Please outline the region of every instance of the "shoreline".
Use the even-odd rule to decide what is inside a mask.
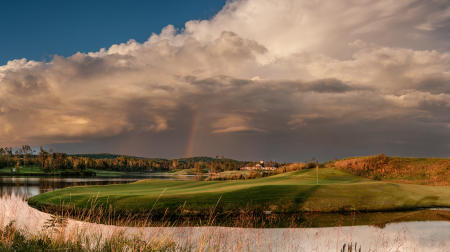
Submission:
[[[104,224],[114,219],[114,223],[120,225],[140,225],[145,221],[153,224],[158,223],[170,223],[174,226],[190,226],[199,224],[216,225],[227,227],[265,227],[276,228],[299,227],[305,228],[318,227],[353,226],[365,225],[374,226],[384,226],[391,223],[410,221],[450,221],[450,208],[446,207],[425,207],[404,209],[400,208],[381,211],[342,211],[326,212],[312,211],[277,213],[264,213],[264,211],[253,212],[229,213],[212,212],[209,214],[193,214],[171,215],[169,214],[161,215],[149,213],[137,213],[133,212],[127,213],[122,212],[106,211],[100,208],[82,209],[63,207],[41,207],[29,202],[27,202],[30,207],[42,212],[74,219],[82,219],[87,216],[94,223]],[[102,213],[98,215],[93,215],[93,212]]]
[[[212,226],[208,227],[121,227],[109,225],[95,224],[68,219],[66,226],[57,233],[68,239],[81,235],[95,239],[107,239],[119,234],[125,237],[137,237],[149,241],[172,241],[182,246],[188,246],[194,250],[202,250],[215,249],[221,251],[260,251],[264,250],[281,251],[329,251],[339,250],[343,244],[352,242],[360,244],[363,250],[372,250],[383,251],[397,249],[409,251],[415,249],[427,251],[440,251],[444,248],[450,246],[450,234],[441,231],[450,229],[450,222],[435,221],[415,222],[388,224],[382,228],[370,226],[357,226],[322,228],[234,228]],[[15,196],[0,198],[0,228],[15,220],[16,225],[31,234],[50,231],[43,228],[46,222],[51,216],[28,206],[25,201]]]
[[[161,178],[168,177],[180,177],[193,178],[198,177],[198,175],[182,174],[176,174],[168,172],[142,173],[124,173],[123,175],[111,176],[98,175],[90,176],[78,175],[70,174],[64,175],[66,174],[58,174],[36,173],[10,173],[0,172],[0,177],[9,177],[26,178],[30,177],[49,178],[103,178],[107,179],[124,178],[135,178],[140,180],[144,180],[152,178],[156,178],[161,177]],[[201,175],[201,177],[208,177],[208,175]]]

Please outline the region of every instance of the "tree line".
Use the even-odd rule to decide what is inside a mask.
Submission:
[[[213,173],[230,170],[237,170],[251,162],[238,161],[230,159],[215,157],[217,158],[202,157],[175,159],[155,159],[127,156],[105,155],[108,157],[99,158],[99,155],[72,155],[60,152],[54,152],[51,150],[45,150],[42,146],[38,152],[34,150],[28,145],[24,145],[19,148],[4,147],[0,147],[0,168],[20,169],[25,166],[38,166],[44,171],[50,173],[63,170],[68,170],[77,172],[81,172],[88,169],[105,170],[129,172],[144,172],[165,171],[185,169],[192,169],[196,172],[200,173],[209,171]]]

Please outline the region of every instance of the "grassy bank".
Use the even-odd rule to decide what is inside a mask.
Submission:
[[[89,169],[89,171],[91,171],[95,173],[96,175],[96,177],[115,178],[123,177],[127,175],[126,174],[125,172],[115,171],[98,170],[94,169]]]
[[[40,208],[57,208],[61,206],[65,208],[90,209],[94,206],[106,209],[114,209],[115,213],[130,214],[210,214],[211,208],[220,213],[229,213],[246,211],[251,212],[271,211],[275,213],[310,212],[380,211],[404,210],[431,207],[450,207],[450,188],[445,186],[438,187],[408,184],[400,184],[375,181],[355,176],[339,170],[328,168],[321,168],[319,174],[319,185],[316,185],[315,170],[306,170],[282,174],[274,176],[250,180],[228,181],[184,181],[146,180],[130,184],[78,187],[68,188],[35,196],[28,201],[30,205]]]
[[[122,177],[126,176],[126,172],[90,169],[80,172],[75,171],[71,170],[62,170],[51,172],[44,171],[41,167],[37,166],[24,166],[19,169],[12,171],[10,167],[2,168],[0,170],[0,176],[20,176],[24,177],[28,176],[47,177],[54,177],[52,176],[59,177],[108,177],[106,178]]]
[[[20,176],[25,177],[29,176],[42,177],[95,177],[96,173],[91,170],[78,171],[70,170],[61,170],[49,172],[48,171],[44,171],[41,167],[37,166],[23,166],[13,170],[9,167],[7,167],[0,169],[0,176]]]
[[[20,175],[21,174],[35,174],[39,175],[45,173],[40,167],[36,166],[25,166],[20,169],[16,171],[12,172],[12,168],[8,167],[2,168],[0,170],[0,174],[6,174],[11,175],[16,174]]]
[[[39,234],[32,235],[15,227],[14,223],[11,223],[2,228],[0,226],[0,251],[6,252],[27,251],[93,251],[168,251],[191,251],[188,249],[177,246],[174,242],[166,241],[152,241],[150,242],[141,240],[137,237],[131,239],[119,234],[104,240],[96,238],[91,238],[81,234],[75,236],[67,237],[64,234],[64,227],[59,227],[55,229],[50,228]]]
[[[416,158],[394,157],[389,157],[382,154],[377,156],[361,157],[349,158],[328,163],[332,166],[355,175],[377,180],[404,183],[410,183],[428,185],[433,185],[450,186],[450,158]]]

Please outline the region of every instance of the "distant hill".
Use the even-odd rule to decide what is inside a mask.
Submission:
[[[184,158],[167,159],[163,158],[150,158],[134,156],[105,153],[95,153],[93,154],[72,154],[69,156],[80,157],[85,157],[95,159],[112,159],[120,157],[124,157],[138,159],[153,160],[157,160],[166,161],[175,160],[183,162],[198,162],[200,161],[210,163],[208,162],[221,161],[228,162],[226,161],[235,162],[246,162],[227,158],[215,158],[211,157],[203,156]]]
[[[93,159],[113,159],[121,157],[124,157],[138,159],[151,160],[160,161],[160,160],[164,161],[168,161],[168,159],[158,158],[149,158],[134,156],[124,155],[105,153],[97,153],[95,154],[70,154],[70,156],[79,157],[85,157]]]
[[[338,169],[346,171],[352,174],[372,179],[408,183],[432,185],[450,185],[450,158],[419,158],[397,157],[389,157],[382,154],[377,156],[359,157],[349,158],[330,162],[331,165]]]
[[[99,153],[97,154],[70,154],[70,156],[79,157],[85,157],[95,159],[116,158],[122,156],[122,155],[115,154],[103,153]]]
[[[81,157],[99,161],[102,160],[105,162],[96,162],[94,166],[97,169],[103,170],[104,169],[108,169],[124,171],[137,171],[160,170],[187,169],[195,168],[204,169],[208,169],[216,171],[229,170],[237,170],[249,162],[225,158],[215,158],[203,156],[195,157],[170,159],[156,158],[148,158],[106,153],[99,153],[97,154],[74,154],[69,156],[80,158]],[[129,163],[130,159],[133,165]]]
[[[226,161],[235,162],[242,162],[244,161],[233,160],[235,159],[221,158],[215,158],[204,156],[200,156],[198,157],[180,158],[176,159],[177,161],[192,162],[200,162],[198,161],[206,162],[223,161],[228,162]]]

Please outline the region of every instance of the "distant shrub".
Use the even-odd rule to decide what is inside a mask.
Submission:
[[[261,171],[254,171],[246,172],[248,171],[243,172],[237,171],[235,172],[230,174],[230,173],[223,172],[225,173],[220,173],[214,174],[207,178],[206,180],[243,180],[259,178],[269,176],[274,174],[273,172]]]
[[[291,164],[285,165],[280,167],[276,170],[275,171],[276,174],[278,174],[282,173],[295,171],[302,170],[307,168],[307,165],[304,163],[293,163]]]
[[[307,165],[307,167],[308,169],[315,168],[317,164],[318,163],[313,162],[309,162]]]

